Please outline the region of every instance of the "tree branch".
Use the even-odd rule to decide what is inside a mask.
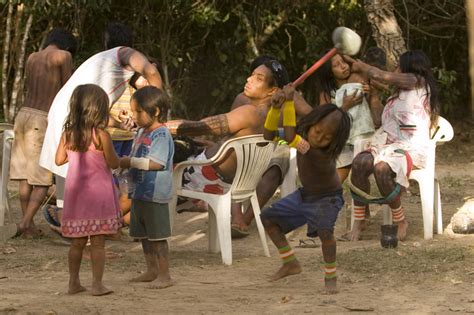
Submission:
[[[284,24],[287,19],[287,13],[286,9],[280,12],[279,12],[275,20],[266,27],[265,28],[262,35],[257,38],[256,46],[258,47],[262,47],[268,40],[276,30],[277,30]]]
[[[258,47],[257,47],[255,38],[253,30],[249,20],[247,16],[243,13],[241,13],[241,18],[244,24],[245,28],[247,32],[247,44],[250,49],[254,55],[255,57],[259,55],[260,55],[260,53]]]

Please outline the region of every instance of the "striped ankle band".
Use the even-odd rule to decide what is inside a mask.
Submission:
[[[405,211],[403,207],[401,205],[399,208],[395,209],[391,209],[392,215],[392,221],[395,222],[399,222],[405,220]]]
[[[331,279],[336,278],[336,262],[331,262],[333,263],[325,263],[324,272],[325,270],[325,279]]]
[[[280,258],[282,259],[284,265],[296,259],[293,249],[289,246],[285,246],[281,248],[278,248],[280,254]]]
[[[353,210],[354,212],[354,220],[359,221],[365,220],[365,212],[366,206],[354,206]]]

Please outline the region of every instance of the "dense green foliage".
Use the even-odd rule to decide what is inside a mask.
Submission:
[[[27,47],[27,53],[37,50],[48,31],[56,25],[72,29],[80,38],[80,49],[75,61],[77,65],[93,54],[102,49],[102,33],[108,21],[121,21],[132,27],[135,33],[136,48],[159,61],[163,69],[168,91],[173,95],[175,114],[195,119],[228,110],[235,95],[242,90],[248,71],[248,66],[257,53],[273,55],[282,61],[289,70],[290,78],[294,79],[316,60],[320,53],[331,46],[330,34],[336,26],[343,25],[353,28],[363,37],[363,50],[374,44],[362,0],[321,0],[317,1],[265,0],[254,1],[216,0],[139,0],[135,1],[115,0],[33,0],[25,1],[27,11],[34,11],[34,21]],[[469,86],[467,52],[466,19],[462,0],[442,1],[394,0],[398,22],[410,49],[423,49],[432,59],[440,84],[444,113],[458,113],[468,111]],[[314,81],[309,78],[302,88],[306,97],[311,101]],[[1,23],[5,24],[6,4],[4,0],[1,5],[2,14]]]

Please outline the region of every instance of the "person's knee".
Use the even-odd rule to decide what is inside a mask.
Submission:
[[[392,172],[390,166],[385,162],[378,162],[374,167],[374,175],[376,179],[382,179],[390,176]]]
[[[373,158],[371,154],[365,153],[367,154],[360,154],[353,160],[352,165],[352,175],[354,176],[358,176],[367,177],[372,173],[373,169]]]
[[[323,229],[318,231],[318,234],[322,242],[331,242],[335,240],[334,237],[333,230]]]
[[[274,183],[278,184],[281,181],[282,177],[282,173],[279,167],[275,165],[271,167],[263,174],[262,179],[262,181],[264,181],[268,183]]]
[[[105,245],[105,239],[104,235],[95,235],[90,237],[91,243],[91,247],[102,247],[102,249]]]
[[[277,226],[271,219],[266,217],[262,215],[261,214],[261,218],[262,224],[266,230],[268,230],[272,229]]]
[[[83,237],[85,238],[76,238],[72,239],[71,243],[71,247],[76,247],[74,248],[82,249],[86,246],[87,242],[87,237]]]

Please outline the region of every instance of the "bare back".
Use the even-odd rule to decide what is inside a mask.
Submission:
[[[51,45],[40,51],[33,53],[28,57],[26,68],[26,79],[25,83],[26,91],[24,106],[48,112],[55,96],[72,74],[72,57],[70,53],[64,50],[57,49],[56,47]]]

